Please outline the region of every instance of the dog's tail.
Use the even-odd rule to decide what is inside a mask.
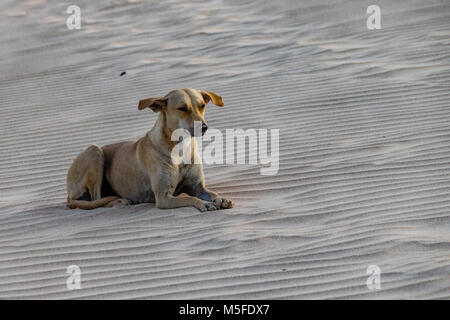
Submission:
[[[68,198],[67,199],[67,206],[72,209],[77,208],[87,210],[94,209],[96,208],[105,206],[114,201],[120,198],[118,197],[113,196],[110,196],[102,198],[93,201],[79,200],[72,200]]]

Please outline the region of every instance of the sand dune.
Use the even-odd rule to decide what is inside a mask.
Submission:
[[[180,0],[142,2],[118,0],[102,4],[90,1],[79,1],[82,12],[82,30],[68,30],[65,25],[67,4],[54,1],[1,1],[0,38],[0,262],[0,298],[78,299],[171,299],[246,298],[331,299],[450,298],[450,83],[450,3],[443,1],[379,1],[382,13],[382,30],[366,29],[366,2],[343,1],[329,5],[324,1],[196,1],[188,3]],[[233,210],[202,213],[192,208],[161,210],[149,203],[126,208],[102,208],[90,211],[66,209],[65,173],[75,156],[91,143],[103,144],[138,138],[150,129],[157,116],[150,111],[137,111],[138,99],[166,94],[170,89],[188,87],[217,91],[224,97],[226,108],[208,106],[207,117],[211,128],[280,128],[280,170],[276,176],[260,176],[260,165],[212,165],[205,168],[207,185],[237,202]],[[81,267],[82,290],[66,290],[67,269],[71,264]],[[377,265],[381,270],[381,290],[369,290],[366,285],[368,265]]]

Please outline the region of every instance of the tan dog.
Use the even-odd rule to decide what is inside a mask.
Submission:
[[[180,128],[187,129],[193,137],[194,129],[194,121],[201,121],[203,134],[207,128],[204,118],[205,106],[210,100],[219,107],[224,105],[221,96],[211,92],[192,89],[182,89],[172,91],[164,97],[150,98],[139,101],[138,110],[149,108],[155,112],[159,112],[158,118],[153,128],[143,137],[137,141],[126,141],[100,147],[96,145],[91,145],[75,159],[68,172],[67,177],[68,206],[72,208],[91,209],[103,206],[125,205],[149,202],[155,202],[158,208],[174,208],[190,206],[196,207],[201,211],[207,211],[233,207],[233,202],[207,189],[205,183],[202,165],[194,160],[199,158],[194,137],[192,140],[192,164],[176,164],[172,161],[171,152],[177,142],[171,140],[172,131]]]

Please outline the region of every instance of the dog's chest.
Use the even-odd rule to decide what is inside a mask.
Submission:
[[[178,166],[179,176],[178,182],[181,182],[187,178],[191,177],[193,173],[193,166],[190,164],[182,164]]]

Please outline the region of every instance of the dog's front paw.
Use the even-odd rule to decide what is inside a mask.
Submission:
[[[203,201],[197,205],[196,204],[196,208],[200,210],[202,212],[209,211],[213,211],[218,210],[213,202],[209,202]]]
[[[221,197],[221,195],[213,200],[214,205],[219,209],[228,209],[233,208],[234,204],[232,201]]]

